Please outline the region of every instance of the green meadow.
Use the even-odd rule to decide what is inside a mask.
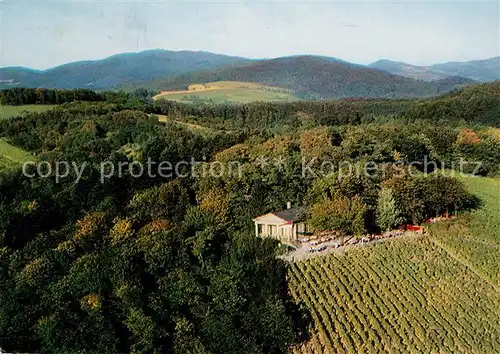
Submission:
[[[23,112],[44,112],[56,106],[54,105],[28,105],[10,106],[0,105],[0,119],[6,119],[17,116]]]
[[[35,157],[27,152],[17,147],[13,146],[3,139],[0,139],[0,171],[3,170],[13,168],[21,165],[25,162],[36,159]]]
[[[216,83],[198,84],[194,84],[189,86],[188,90],[184,91],[169,91],[163,92],[156,96],[155,99],[166,99],[184,103],[212,103],[216,104],[225,103],[247,103],[259,101],[268,102],[288,102],[297,101],[298,99],[292,91],[275,87],[270,87],[254,83],[238,82],[214,82]]]
[[[216,130],[196,124],[195,124],[184,122],[174,120],[170,119],[165,115],[157,114],[158,120],[165,123],[170,122],[179,125],[179,126],[184,128],[195,133],[207,136],[213,133]]]

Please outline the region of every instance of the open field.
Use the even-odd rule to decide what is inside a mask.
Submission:
[[[463,179],[469,189],[483,200],[484,205],[481,209],[450,222],[431,225],[426,236],[398,239],[355,249],[344,254],[335,254],[292,264],[289,275],[292,295],[310,309],[314,324],[311,340],[296,351],[310,353],[358,353],[363,352],[416,353],[421,352],[500,353],[500,339],[498,335],[500,326],[500,179],[468,178]]]
[[[5,119],[13,117],[25,111],[32,112],[42,112],[50,109],[56,106],[54,105],[28,105],[12,106],[8,106],[0,105],[0,119]]]
[[[35,159],[32,155],[23,150],[13,146],[3,139],[0,139],[0,171],[6,169],[18,166],[27,161]]]
[[[247,103],[256,101],[277,102],[289,102],[299,100],[290,90],[274,87],[270,87],[259,84],[246,82],[235,82],[224,81],[202,84],[195,84],[189,85],[188,90],[182,91],[164,91],[154,97],[154,99],[166,99],[185,103],[194,102],[223,103],[227,102],[232,103]]]
[[[210,134],[214,132],[214,130],[210,128],[195,124],[188,123],[174,120],[169,120],[169,118],[165,115],[163,115],[157,114],[158,120],[161,122],[172,122],[181,126],[189,130],[199,134],[206,134],[204,135]]]

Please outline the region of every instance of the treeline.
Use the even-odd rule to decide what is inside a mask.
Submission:
[[[61,90],[60,89],[30,88],[11,88],[9,89],[0,90],[0,104],[5,105],[45,104],[58,104],[76,101],[101,101],[106,100],[104,96],[94,91],[87,89]]]
[[[404,116],[416,102],[409,100],[391,100],[346,99],[334,101],[302,101],[287,103],[274,103],[258,102],[240,105],[224,104],[215,105],[195,104],[187,104],[170,101],[160,100],[156,102],[153,108],[153,112],[170,116],[178,120],[204,125],[216,129],[232,130],[236,129],[255,130],[284,130],[288,128],[309,127],[321,125],[354,125],[374,122],[401,121],[408,119]]]
[[[311,209],[309,223],[313,229],[318,231],[329,230],[339,230],[344,233],[359,235],[368,232],[381,232],[388,231],[403,224],[420,224],[431,217],[456,212],[475,207],[478,203],[473,196],[467,192],[461,182],[453,178],[439,175],[403,174],[399,171],[389,175],[375,174],[368,177],[362,175],[341,177],[347,171],[341,171],[315,181],[310,193]]]
[[[500,108],[500,82],[471,86],[438,97],[418,100],[408,99],[347,99],[328,101],[302,101],[287,103],[268,103],[258,102],[238,105],[230,104],[206,104],[200,103],[188,104],[162,100],[153,102],[152,97],[156,93],[142,88],[128,94],[122,91],[97,93],[89,90],[57,90],[16,88],[0,91],[0,103],[7,105],[46,103],[56,104],[78,101],[103,101],[116,104],[123,109],[135,109],[150,113],[164,114],[177,120],[199,124],[216,129],[231,130],[278,130],[295,129],[302,126],[309,127],[320,125],[351,125],[382,122],[413,122],[421,120],[435,122],[444,122],[449,125],[480,124],[492,126],[500,126],[499,116]]]
[[[238,129],[255,130],[272,129],[276,130],[295,129],[302,126],[308,127],[320,125],[352,125],[379,122],[414,122],[418,121],[441,122],[451,125],[478,124],[494,126],[500,126],[500,82],[464,88],[440,97],[422,100],[388,99],[348,99],[332,101],[301,101],[289,103],[253,103],[240,105],[220,104],[222,105],[186,104],[162,100],[157,101],[152,109],[156,113],[167,115],[175,119],[199,124],[217,129],[233,130]]]

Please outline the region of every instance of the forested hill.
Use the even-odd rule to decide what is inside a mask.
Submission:
[[[369,65],[370,67],[386,71],[390,73],[428,81],[446,78],[452,76],[459,76],[476,81],[485,82],[495,81],[500,79],[500,57],[495,57],[484,60],[478,60],[463,62],[452,62],[436,64],[428,66],[418,66],[396,61],[386,60],[380,60]]]
[[[19,67],[12,67],[0,68],[0,88],[22,87],[64,88],[110,89],[132,83],[138,85],[160,77],[167,77],[182,74],[186,72],[203,70],[232,65],[238,63],[249,62],[249,59],[216,54],[207,52],[154,50],[149,50],[138,53],[124,53],[112,56],[101,60],[73,62],[42,71]]]
[[[450,79],[445,75],[442,80],[431,82],[401,76],[378,69],[351,63],[328,57],[305,55],[263,60],[255,60],[206,52],[184,51],[149,50],[137,53],[123,53],[100,60],[73,62],[42,71],[19,67],[0,68],[0,89],[14,87],[64,89],[83,88],[95,90],[125,89],[130,91],[144,87],[157,90],[180,89],[186,88],[189,84],[219,81],[234,81],[253,82],[288,89],[296,92],[299,97],[307,99],[321,99],[351,97],[381,98],[394,97],[425,97],[434,96],[471,82],[460,77]]]
[[[294,56],[261,61],[214,70],[184,74],[176,77],[157,80],[151,83],[150,88],[163,90],[170,89],[182,89],[192,83],[198,83],[220,81],[232,81],[255,82],[267,85],[281,87],[295,91],[302,98],[323,99],[349,97],[365,97],[369,98],[382,97],[424,97],[437,95],[457,87],[456,81],[428,82],[390,74],[384,71],[325,57],[311,56]]]

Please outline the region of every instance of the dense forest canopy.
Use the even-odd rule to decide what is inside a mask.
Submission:
[[[196,205],[195,191],[190,180],[123,176],[100,182],[98,165],[104,161],[116,162],[149,157],[173,162],[211,155],[239,141],[237,135],[215,135],[206,139],[172,125],[164,126],[147,114],[132,110],[114,111],[115,106],[101,106],[93,111],[83,104],[69,109],[56,109],[43,115],[31,114],[2,124],[2,135],[12,136],[12,143],[40,153],[40,159],[49,162],[65,160],[88,165],[78,183],[71,177],[58,182],[53,178],[28,178],[18,171],[2,173],[0,179],[0,273],[0,336],[3,350],[14,351],[74,352],[78,351],[121,352],[133,351],[144,352],[283,352],[296,338],[291,314],[295,312],[287,297],[284,262],[275,259],[275,243],[229,232],[211,212]],[[264,273],[268,285],[263,284]]]
[[[458,180],[431,172],[440,168],[455,168],[484,175],[500,175],[499,82],[460,90],[438,98],[422,100],[348,100],[281,104],[259,103],[244,105],[187,105],[166,101],[153,102],[147,90],[133,93],[103,93],[101,102],[69,102],[42,113],[26,113],[0,122],[0,136],[13,145],[36,155],[38,160],[27,166],[0,172],[0,344],[5,351],[80,352],[274,353],[286,352],[289,346],[302,340],[309,321],[309,314],[291,301],[287,286],[287,264],[276,257],[278,246],[274,240],[254,238],[252,217],[283,208],[288,202],[309,207],[308,219],[316,230],[337,229],[357,237],[407,223],[419,224],[431,217],[475,207],[479,202]],[[128,168],[121,174],[103,174],[102,166],[136,166],[149,162],[166,162],[179,167],[174,173],[153,175]],[[380,167],[368,174],[346,173],[347,166],[362,167],[371,161]],[[222,169],[237,162],[237,174],[195,173],[216,166]],[[62,179],[55,175],[54,168],[63,160],[75,164]],[[15,90],[21,101],[30,95]],[[167,115],[167,122],[160,122],[157,115]],[[194,169],[188,162],[199,162]]]

